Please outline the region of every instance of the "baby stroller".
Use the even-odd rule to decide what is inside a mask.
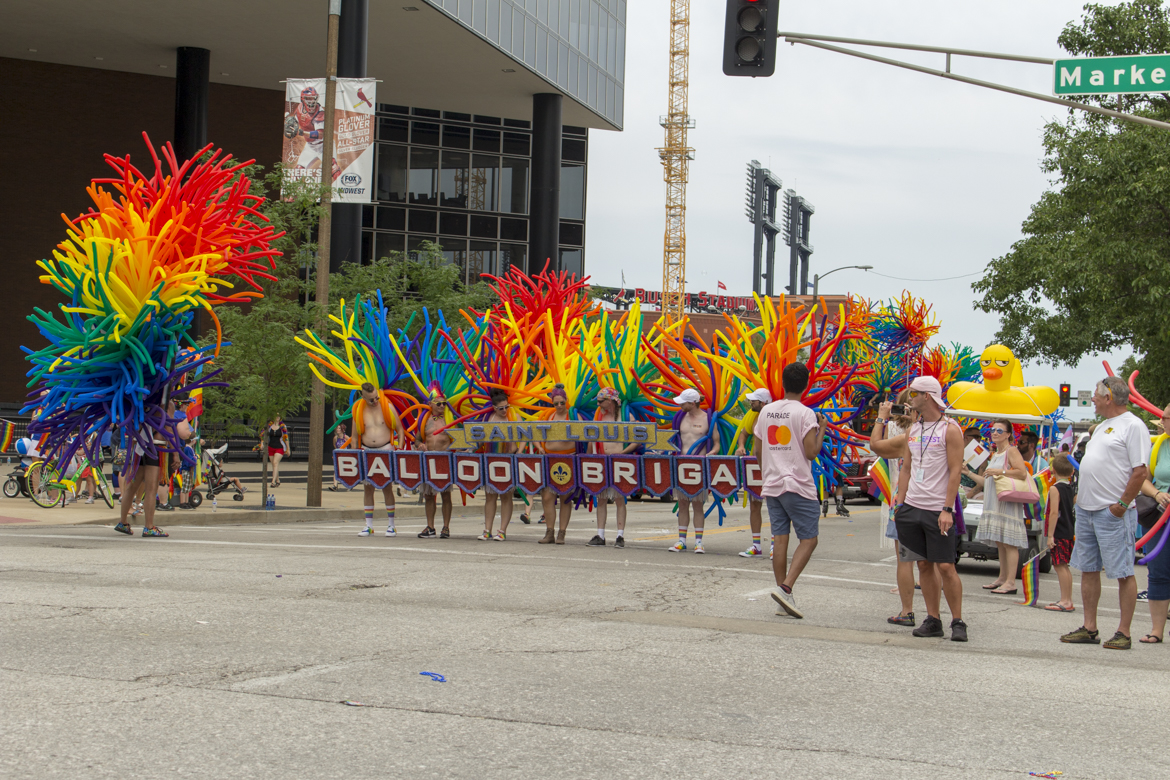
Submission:
[[[228,448],[228,444],[226,443],[216,449],[203,449],[204,480],[209,498],[216,496],[228,490],[234,490],[233,501],[244,501],[244,490],[237,486],[225,472],[221,459]]]

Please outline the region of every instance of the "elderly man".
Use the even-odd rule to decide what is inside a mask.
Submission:
[[[770,391],[765,388],[758,388],[744,395],[750,403],[750,411],[746,414],[736,439],[738,444],[734,452],[736,456],[742,457],[754,451],[754,430],[760,411],[773,401]],[[748,549],[738,554],[742,557],[753,557],[762,555],[762,510],[763,502],[749,497],[749,522],[752,535],[752,543]]]
[[[1084,625],[1060,638],[1065,643],[1100,644],[1097,622],[1097,610],[1101,593],[1101,571],[1118,582],[1121,617],[1118,630],[1103,646],[1108,649],[1131,649],[1130,629],[1137,595],[1134,561],[1137,515],[1135,499],[1148,475],[1147,463],[1151,452],[1150,435],[1144,423],[1127,410],[1130,389],[1119,377],[1109,377],[1097,384],[1092,398],[1096,413],[1105,420],[1098,424],[1080,462],[1080,475],[1076,506],[1075,541],[1070,565],[1082,572],[1081,589],[1084,612]]]

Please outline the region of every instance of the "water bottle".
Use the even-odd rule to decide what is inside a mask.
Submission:
[[[217,500],[215,495],[213,493],[213,499],[212,503],[213,507],[213,513],[217,512]]]

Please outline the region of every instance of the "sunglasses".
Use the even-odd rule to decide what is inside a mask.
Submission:
[[[508,409],[510,405],[506,404],[502,404],[502,405],[492,407],[497,411],[502,412]]]
[[[921,392],[914,390],[909,390],[908,397],[912,399],[925,394]]]
[[[1007,435],[1008,431],[998,428],[993,428],[991,432],[993,434]]]
[[[434,402],[434,405],[438,407],[445,407],[448,405],[447,402],[443,401],[436,401],[438,402]]]

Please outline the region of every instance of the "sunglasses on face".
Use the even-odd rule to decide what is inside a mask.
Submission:
[[[1008,432],[1002,429],[996,428],[992,430],[992,434],[1006,435],[1007,433]]]
[[[446,407],[448,404],[444,401],[435,401],[437,402],[433,402],[433,405],[437,407]]]
[[[492,407],[498,412],[502,412],[505,411],[509,408],[508,404],[504,404]]]

